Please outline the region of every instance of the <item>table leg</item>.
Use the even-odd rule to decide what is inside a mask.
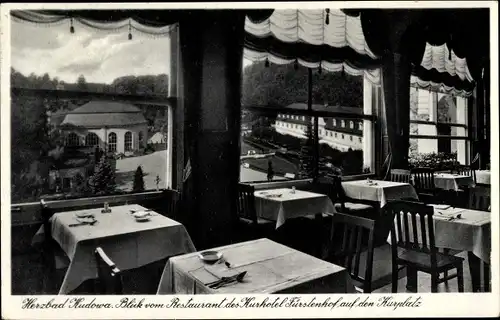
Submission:
[[[475,292],[479,292],[481,287],[480,284],[481,281],[480,276],[480,268],[481,262],[479,258],[470,251],[469,250],[468,255],[469,266],[472,284],[472,291]]]
[[[317,246],[315,246],[315,256],[319,258],[323,258],[324,244],[328,243],[327,238],[327,234],[326,229],[324,225],[324,221],[322,213],[319,213],[315,215],[315,221],[318,227],[318,231],[317,235],[318,237],[317,242]]]

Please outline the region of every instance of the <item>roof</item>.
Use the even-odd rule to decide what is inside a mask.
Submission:
[[[92,101],[67,113],[61,124],[62,127],[67,126],[73,126],[91,128],[114,127],[119,127],[140,124],[146,124],[147,122],[143,114],[142,110],[130,104],[116,102],[102,101]]]
[[[317,104],[312,104],[312,109],[315,111],[326,111],[330,112],[349,113],[362,115],[363,113],[363,108],[361,107],[355,107],[337,106],[333,106]],[[285,107],[285,109],[306,110],[308,108],[306,103],[293,103]]]
[[[141,109],[140,109],[135,106],[131,104],[124,103],[111,101],[91,101],[69,112],[69,114],[82,114],[93,113],[91,114],[100,113],[142,113]]]

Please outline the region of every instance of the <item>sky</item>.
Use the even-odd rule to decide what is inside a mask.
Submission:
[[[83,74],[88,82],[100,82],[111,83],[115,78],[126,75],[168,74],[170,66],[169,58],[170,50],[169,36],[154,38],[133,31],[133,40],[128,40],[128,32],[127,28],[114,32],[96,30],[75,26],[75,33],[70,33],[69,23],[56,26],[38,26],[26,22],[22,23],[13,21],[11,30],[11,66],[25,75],[32,73],[39,75],[47,73],[52,77],[56,77],[66,82],[75,82],[79,75]]]
[[[42,75],[47,72],[51,78],[57,77],[66,82],[76,82],[79,75],[83,75],[88,82],[110,83],[117,77],[128,75],[146,75],[169,74],[170,63],[169,59],[170,45],[168,36],[155,38],[133,31],[133,39],[128,41],[128,32],[127,28],[112,32],[86,28],[75,24],[75,33],[70,33],[69,22],[54,26],[40,26],[24,22],[12,21],[11,36],[11,63],[13,68],[27,76],[31,73]],[[251,61],[245,60],[244,66],[248,65]]]

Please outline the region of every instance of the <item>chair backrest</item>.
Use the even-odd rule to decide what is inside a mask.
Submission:
[[[471,168],[470,166],[462,165],[458,165],[451,171],[454,173],[466,176],[471,176],[474,182],[476,182],[476,171]]]
[[[375,221],[370,219],[339,213],[335,213],[332,217],[332,239],[335,238],[336,233],[343,230],[342,241],[339,250],[332,250],[332,255],[331,259],[336,263],[345,267],[350,274],[352,279],[361,283],[363,292],[367,293],[371,292],[373,262]]]
[[[341,177],[335,176],[330,176],[328,177],[323,177],[319,178],[314,182],[314,186],[313,191],[319,193],[327,195],[331,199],[332,203],[340,202],[342,193],[341,186]]]
[[[473,187],[468,189],[469,195],[468,208],[470,209],[484,211],[491,211],[491,192],[490,188],[482,187]]]
[[[391,242],[393,261],[397,258],[398,246],[406,249],[430,254],[431,262],[431,266],[436,267],[436,253],[435,238],[433,220],[433,214],[434,210],[432,206],[428,206],[420,202],[416,202],[397,200],[399,201],[390,201],[384,206],[385,215],[394,217],[391,229]]]
[[[410,183],[411,179],[411,175],[409,170],[399,169],[392,169],[391,168],[389,180],[395,182]]]
[[[411,170],[411,179],[414,186],[417,191],[430,191],[435,190],[434,175],[434,170],[430,168],[415,168]]]
[[[254,186],[246,184],[240,183],[238,186],[238,197],[237,206],[238,216],[252,221],[253,223],[257,223],[257,216],[255,206],[255,196],[254,194],[255,190]]]
[[[96,287],[96,294],[123,294],[123,285],[121,271],[117,268],[115,264],[108,256],[101,247],[97,247],[95,251],[95,256],[97,264],[98,275],[98,279]]]

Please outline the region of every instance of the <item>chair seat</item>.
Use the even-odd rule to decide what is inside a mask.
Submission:
[[[327,218],[332,216],[334,214],[332,213],[323,213],[321,214],[323,218]],[[310,219],[312,220],[316,218],[316,215],[307,215],[309,216],[305,216],[305,218]]]
[[[367,211],[374,210],[374,207],[366,204],[347,202],[345,202],[344,205],[345,209],[345,213],[354,212]],[[336,203],[335,205],[335,209],[340,212],[342,212],[343,211],[341,203]]]
[[[419,269],[426,271],[430,271],[431,267],[430,254],[425,253],[411,250],[402,249],[398,249],[398,260],[402,261],[415,266]],[[461,264],[464,260],[463,258],[451,255],[447,255],[437,252],[436,257],[437,269],[447,269],[454,268],[457,264]]]

